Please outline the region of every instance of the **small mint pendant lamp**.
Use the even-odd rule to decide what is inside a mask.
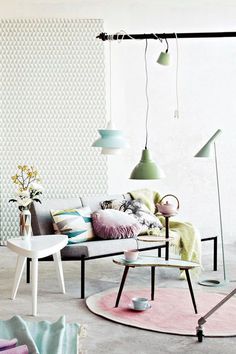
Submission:
[[[166,66],[170,64],[170,54],[168,52],[169,47],[166,37],[165,39],[167,47],[167,48],[165,52],[161,52],[157,60],[157,64],[158,63],[162,65],[166,65]]]
[[[115,129],[113,123],[112,124],[111,95],[111,39],[109,42],[109,47],[110,75],[110,103],[109,101],[110,107],[110,120],[107,125],[108,126],[104,129],[99,129],[98,131],[100,135],[100,136],[92,145],[92,147],[98,147],[102,148],[101,153],[101,154],[110,155],[119,154],[124,149],[128,147],[128,143],[124,136],[123,132],[124,131]]]
[[[146,38],[145,53],[145,65],[146,83],[145,87],[147,107],[146,105],[146,139],[144,151],[143,149],[140,162],[136,165],[131,174],[130,179],[150,180],[155,179],[159,179],[164,177],[164,173],[151,158],[151,154],[147,147],[148,139],[148,118],[149,108],[148,87],[148,81],[147,60],[147,50],[148,42]]]

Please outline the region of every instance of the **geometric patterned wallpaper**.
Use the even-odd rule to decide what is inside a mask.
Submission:
[[[96,35],[103,31],[103,20],[57,19],[12,19],[0,21],[0,58],[1,136],[1,230],[0,239],[3,241],[18,234],[18,209],[14,203],[8,203],[8,199],[14,196],[15,190],[10,177],[14,175],[19,164],[33,165],[39,170],[44,190],[42,198],[66,197],[107,193],[107,160],[105,156],[100,154],[100,149],[92,148],[91,144],[98,135],[97,130],[106,125],[105,90],[105,69],[103,44],[101,40],[96,39]]]

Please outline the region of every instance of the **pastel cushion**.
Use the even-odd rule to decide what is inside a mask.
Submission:
[[[121,210],[122,207],[126,201],[125,200],[121,200],[114,199],[110,200],[107,200],[100,202],[101,209],[105,210],[106,209],[110,209]]]
[[[118,210],[110,209],[102,210],[97,211],[92,214],[93,226],[95,234],[99,237],[105,239],[113,239],[132,238],[137,236],[141,230],[141,226],[134,217],[123,212]]]
[[[121,201],[119,200],[108,200],[101,203],[100,204],[101,208],[103,209],[107,209],[111,208],[117,210],[122,211],[126,213],[135,217],[142,226],[141,234],[145,232],[149,229],[159,228],[160,230],[163,227],[160,221],[147,207],[140,199],[134,199],[132,200]]]
[[[54,227],[55,233],[58,233],[67,235],[69,239],[68,244],[78,243],[94,239],[95,237],[93,231],[92,224],[91,211],[89,207],[82,207],[84,208],[75,209],[55,210],[51,210],[51,214],[54,221]]]

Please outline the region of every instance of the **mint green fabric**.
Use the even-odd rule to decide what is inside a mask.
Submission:
[[[26,321],[19,316],[15,316],[8,320],[0,320],[0,328],[1,338],[8,339],[17,338],[18,342],[18,345],[27,345],[30,354],[78,354],[78,337],[80,329],[79,325],[75,323],[70,324],[66,324],[65,316],[60,317],[56,322],[52,323],[48,321],[42,321],[38,322],[34,321]]]

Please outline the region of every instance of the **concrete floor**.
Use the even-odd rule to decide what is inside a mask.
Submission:
[[[41,262],[39,268],[39,283],[38,306],[39,315],[36,320],[47,320],[54,321],[65,314],[68,322],[77,322],[87,326],[87,336],[81,339],[80,345],[82,354],[112,354],[129,354],[134,353],[138,354],[175,353],[228,353],[236,353],[236,338],[204,338],[203,343],[198,343],[195,337],[169,335],[137,329],[114,323],[95,315],[88,310],[84,300],[79,299],[80,289],[80,264],[76,262],[64,262],[63,266],[67,293],[65,295],[57,293],[58,287],[54,266],[52,262]],[[17,314],[27,319],[32,319],[31,313],[31,290],[30,285],[26,284],[24,275],[21,282],[16,299],[12,302],[9,298],[11,291],[15,267],[16,256],[5,247],[0,247],[0,309],[1,319],[8,319]],[[111,257],[87,262],[86,275],[87,282],[86,291],[87,296],[105,289],[118,286],[123,268],[112,263]],[[175,270],[159,269],[158,274],[158,286],[163,287],[186,287],[186,282],[178,279],[178,274]],[[203,278],[222,278],[221,266],[218,272],[212,272],[211,244],[203,243],[203,261],[204,269]],[[149,286],[150,276],[148,269],[139,269],[131,272],[126,285],[138,285]],[[236,263],[235,259],[236,245],[227,245],[226,250],[227,267],[229,279],[236,279]],[[231,283],[225,287],[216,289],[204,288],[205,291],[215,291],[227,293],[236,286],[236,283]],[[194,288],[203,288],[194,282]]]

